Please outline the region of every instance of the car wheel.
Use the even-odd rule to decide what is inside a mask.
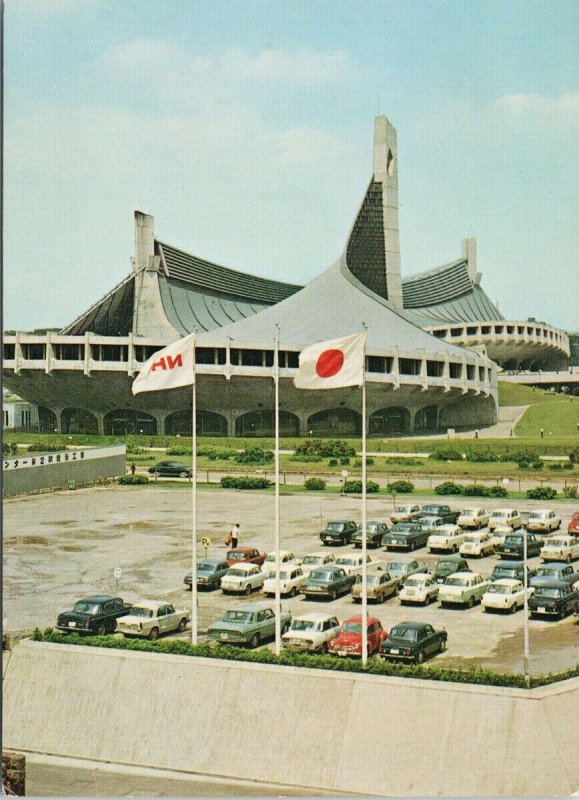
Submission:
[[[297,593],[297,588],[294,586],[293,585],[289,593],[290,598],[291,597],[295,597]]]
[[[330,600],[333,602],[337,599],[337,593],[335,589],[329,593]]]
[[[572,559],[571,554],[568,554],[566,558],[566,563],[569,564],[571,563]]]
[[[517,605],[516,601],[515,601],[509,610],[511,614],[512,614],[516,613],[517,609]]]
[[[186,618],[182,618],[179,623],[178,627],[178,631],[181,632],[185,631],[187,623],[187,622]]]
[[[179,473],[179,477],[184,478],[188,478],[189,476],[188,472],[184,471],[183,471]]]
[[[255,633],[252,637],[249,643],[251,648],[255,648],[259,645],[260,641],[260,637],[258,633]]]
[[[328,650],[327,643],[325,642],[323,642],[320,647],[319,649],[319,653],[322,654],[326,654]]]
[[[439,652],[443,653],[446,649],[446,640],[441,640],[439,651]]]
[[[219,589],[221,588],[221,579],[218,579],[214,585],[214,588]]]
[[[352,599],[353,603],[357,604],[361,603],[361,597],[352,597]]]
[[[244,593],[247,597],[248,596],[251,594],[252,589],[250,584],[247,584],[245,588]]]
[[[466,605],[467,605],[468,608],[472,608],[474,605],[474,598],[472,595],[468,600]]]
[[[406,605],[406,601],[402,599],[400,599],[400,604],[401,606],[405,606]]]
[[[96,635],[100,636],[104,636],[106,634],[106,630],[105,625],[101,623],[102,624],[99,624],[96,630]]]
[[[153,627],[150,632],[148,638],[153,641],[157,639],[159,635],[159,630],[157,627]]]
[[[422,664],[424,661],[424,652],[422,651],[420,651],[417,656],[416,659],[416,663],[418,664]]]

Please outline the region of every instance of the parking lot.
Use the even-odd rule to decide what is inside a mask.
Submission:
[[[191,604],[191,593],[186,590],[182,579],[191,566],[191,498],[187,488],[168,488],[160,484],[151,488],[103,487],[15,498],[4,502],[4,630],[14,631],[54,626],[58,613],[72,607],[75,600],[91,594],[112,593],[132,602],[142,598],[163,599],[185,609]],[[471,609],[443,609],[437,604],[426,607],[402,607],[397,597],[378,605],[369,605],[369,613],[378,617],[386,629],[403,620],[427,621],[448,631],[448,649],[435,663],[459,666],[479,665],[503,671],[523,671],[523,614],[484,614],[479,604]],[[255,546],[266,553],[273,549],[274,496],[260,493],[201,489],[198,493],[198,541],[209,536],[208,557],[219,558],[225,555],[224,539],[233,522],[241,522],[240,546]],[[292,550],[298,556],[324,549],[317,535],[328,520],[343,519],[361,520],[360,498],[298,494],[281,497],[281,548]],[[538,674],[576,666],[579,625],[572,616],[562,620],[530,620],[531,671]],[[215,591],[198,594],[199,626],[201,633],[227,609],[247,600]],[[306,600],[301,595],[281,602],[294,615],[329,608],[341,620],[361,610],[347,595],[332,603]],[[564,502],[510,501],[481,502],[488,510],[506,506],[518,507],[521,512],[549,505],[562,515],[564,531],[576,506]],[[373,560],[389,561],[398,558],[416,558],[433,568],[440,555],[430,555],[424,547],[412,554],[388,553],[383,548],[368,551]],[[391,498],[368,497],[368,520],[385,520],[392,509]],[[494,556],[468,560],[472,569],[488,576],[498,559]],[[329,549],[337,553],[354,550],[348,546]],[[412,497],[417,503],[432,502],[432,498]],[[198,544],[197,558],[205,557],[205,549]],[[122,568],[118,581],[114,576],[115,566]],[[259,591],[251,599],[266,599]],[[451,507],[460,508],[460,503],[450,500]],[[539,558],[533,558],[530,564],[538,566]],[[189,631],[179,637],[191,637]]]

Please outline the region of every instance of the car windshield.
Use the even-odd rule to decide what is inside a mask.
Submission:
[[[230,576],[237,577],[244,577],[248,575],[248,572],[242,569],[236,568],[230,568],[228,572],[226,577],[229,578]]]
[[[421,585],[424,581],[425,580],[423,577],[415,576],[409,576],[405,584],[407,586],[417,586]]]
[[[465,586],[469,584],[469,578],[461,576],[451,576],[446,581],[446,585],[455,586]]]
[[[417,640],[417,631],[413,629],[409,629],[401,626],[397,626],[392,628],[390,632],[390,638],[405,639],[412,642]]]
[[[440,561],[436,567],[436,571],[439,572],[447,571],[455,569],[457,565],[457,561]]]
[[[559,574],[561,567],[556,567],[542,566],[537,570],[536,575],[538,577],[548,577],[552,578],[555,575]]]
[[[150,618],[153,617],[153,611],[147,608],[138,606],[133,606],[131,610],[131,615],[134,616],[146,618]]]
[[[535,593],[535,597],[539,597],[556,598],[561,596],[561,590],[555,587],[537,587]]]
[[[317,570],[311,573],[310,577],[312,580],[329,581],[333,573],[326,572]]]
[[[100,608],[98,604],[91,603],[84,601],[80,601],[75,604],[73,610],[80,613],[94,614],[98,613],[99,609]]]
[[[508,512],[502,511],[495,511],[490,515],[494,518],[507,518],[508,516]]]
[[[461,515],[468,516],[473,516],[477,515],[477,509],[463,509],[460,513]]]
[[[469,535],[465,537],[464,541],[467,542],[476,543],[480,542],[480,537],[476,535]]]
[[[321,564],[323,560],[321,556],[306,556],[303,560],[302,564],[307,565],[314,565]]]
[[[410,511],[410,507],[408,506],[396,506],[395,509],[395,513],[409,513]]]
[[[562,547],[569,546],[567,541],[563,539],[551,539],[550,541],[546,543],[547,548],[548,547]]]
[[[206,562],[200,562],[197,566],[197,571],[202,572],[210,572],[214,570],[215,569],[214,565],[211,564]]]
[[[251,622],[254,615],[250,612],[247,612],[235,610],[229,610],[224,614],[223,619],[224,621],[233,622]]]
[[[367,574],[367,583],[375,585],[380,582],[380,575],[372,574]],[[356,583],[361,584],[363,581],[363,575],[359,574],[356,578]]]
[[[414,528],[411,524],[399,523],[392,528],[392,533],[403,533],[408,532],[414,530]]]
[[[403,562],[399,562],[391,561],[387,563],[387,567],[388,571],[404,571],[407,565]]]
[[[229,551],[227,554],[227,559],[232,560],[245,560],[246,556],[245,552],[239,551]]]
[[[336,564],[339,565],[354,565],[357,563],[357,559],[353,557],[341,557],[336,560]]]
[[[492,593],[505,594],[510,594],[510,587],[501,585],[496,585],[492,584],[488,586],[487,591],[490,595]]]
[[[493,569],[493,577],[499,578],[515,578],[517,575],[517,571],[513,568],[499,568],[501,567]]]
[[[341,633],[362,633],[362,627],[361,623],[351,622],[347,622],[342,624]]]
[[[505,540],[505,544],[512,544],[514,545],[523,543],[523,537],[518,535],[514,535],[516,536],[507,536]]]
[[[316,627],[316,623],[310,620],[298,620],[300,619],[292,621],[291,630],[296,631],[303,631],[314,630]]]
[[[344,523],[338,522],[331,522],[327,524],[326,528],[329,530],[342,531],[344,527]]]
[[[376,532],[378,528],[378,524],[376,523],[367,523],[366,527],[367,531],[372,532]]]
[[[280,571],[280,579],[282,580],[286,580],[290,577],[290,573],[286,571]],[[268,575],[268,579],[275,579],[276,577],[276,572],[275,570],[271,570]]]

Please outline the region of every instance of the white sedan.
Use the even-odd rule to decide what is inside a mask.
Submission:
[[[308,574],[304,573],[301,567],[294,564],[290,563],[283,565],[280,569],[280,594],[293,597],[300,591],[303,584],[308,579]],[[263,591],[268,596],[274,596],[276,591],[276,570],[272,569],[269,573],[263,585]]]
[[[438,526],[434,529],[434,533],[430,535],[427,541],[427,546],[430,552],[446,551],[456,552],[463,543],[466,537],[465,532],[458,525],[448,524]]]
[[[222,578],[221,587],[223,593],[236,593],[250,595],[253,590],[261,589],[267,576],[261,570],[259,565],[251,563],[240,563],[235,566],[230,567],[226,575]]]
[[[271,569],[275,569],[276,561],[276,554],[275,551],[269,553],[266,557],[260,569],[267,575],[268,575]],[[290,563],[300,563],[292,551],[284,550],[280,550],[280,567]]]
[[[561,517],[555,513],[555,511],[551,509],[538,509],[530,512],[527,524],[526,526],[528,531],[542,531],[549,533],[558,530],[561,525]]]
[[[326,566],[333,565],[335,564],[335,555],[330,552],[313,552],[305,555],[301,562],[301,566],[304,573],[308,574],[313,570]]]
[[[463,528],[472,528],[479,529],[487,526],[489,522],[489,515],[484,509],[472,507],[461,510],[460,514],[457,520],[458,525]]]
[[[495,548],[493,537],[489,532],[484,531],[482,532],[471,533],[466,536],[464,541],[459,550],[460,555],[467,556],[476,556],[481,557],[494,552]]]
[[[407,504],[409,505],[399,505],[395,507],[394,512],[389,516],[393,524],[400,522],[406,522],[414,520],[420,512],[420,505]]]
[[[190,611],[184,610],[176,610],[173,605],[164,601],[142,600],[133,605],[129,614],[117,619],[116,631],[121,633],[126,637],[142,637],[154,640],[161,634],[173,631],[184,631],[191,617]]]
[[[507,508],[493,510],[489,518],[489,528],[492,532],[497,526],[508,525],[514,530],[515,530],[522,526],[522,520],[518,510]]]
[[[352,555],[339,556],[336,560],[335,564],[343,569],[346,573],[348,575],[361,573],[364,561],[362,554],[350,554]],[[373,563],[371,557],[367,554],[366,559],[367,564]]]
[[[579,557],[579,537],[565,535],[561,535],[546,541],[540,552],[540,556],[544,562],[549,561],[565,561],[569,563]]]
[[[435,582],[432,575],[423,573],[416,573],[409,576],[400,591],[399,597],[402,606],[408,603],[420,603],[427,605],[431,602],[436,601],[439,593],[439,584]]]
[[[502,610],[514,613],[520,608],[524,606],[525,589],[521,581],[514,579],[500,579],[490,583],[482,597],[482,605],[485,612],[492,610]],[[531,595],[532,589],[527,589],[527,596]]]
[[[290,628],[282,637],[282,646],[291,650],[326,653],[328,642],[337,637],[340,628],[340,624],[337,618],[323,613],[313,613],[299,616],[293,620]]]

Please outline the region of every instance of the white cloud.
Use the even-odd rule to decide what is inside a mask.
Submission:
[[[529,93],[518,93],[504,96],[489,103],[488,108],[492,115],[497,114],[517,122],[537,120],[543,123],[570,124],[579,124],[579,93],[567,93],[557,97],[550,97],[542,95]]]
[[[253,80],[275,81],[287,83],[319,84],[348,79],[358,72],[348,53],[342,50],[325,51],[307,50],[292,52],[269,49],[253,55],[241,49],[236,49],[225,53],[219,59],[218,70],[220,74],[238,80]]]

